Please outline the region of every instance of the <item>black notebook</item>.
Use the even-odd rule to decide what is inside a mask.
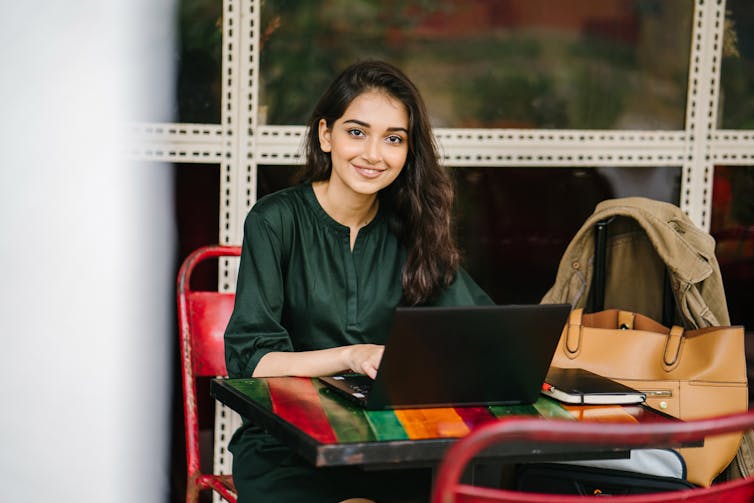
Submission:
[[[396,310],[376,379],[372,381],[368,376],[351,374],[319,378],[328,386],[367,409],[384,409],[533,403],[537,398],[570,310],[569,304],[537,304],[455,307],[404,307]]]
[[[596,374],[584,369],[576,368],[561,368],[551,367],[547,374],[541,393],[564,403],[575,404],[632,404],[644,402],[647,396],[643,393],[609,378]]]

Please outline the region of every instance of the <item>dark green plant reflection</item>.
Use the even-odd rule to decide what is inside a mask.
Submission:
[[[262,2],[261,71],[260,102],[264,110],[262,121],[274,124],[304,124],[318,97],[337,72],[357,59],[374,58],[390,60],[399,63],[398,55],[405,52],[400,41],[402,33],[409,32],[423,20],[435,13],[444,11],[445,0],[359,0],[346,2],[341,0],[313,1],[279,1],[267,0]]]
[[[727,7],[721,69],[721,91],[722,127],[726,129],[754,129],[754,3],[749,0],[728,0]]]
[[[203,123],[220,123],[221,98],[222,19],[222,0],[180,0],[178,7],[178,38],[175,58],[178,71],[176,86],[177,110],[174,114],[178,122]]]
[[[353,61],[365,58],[384,58],[404,68],[424,94],[435,127],[605,128],[610,129],[683,129],[693,5],[691,0],[627,0],[623,2],[604,2],[596,0],[434,0],[370,0],[264,1],[262,10],[261,95],[261,122],[272,124],[304,124],[315,100],[334,74]]]

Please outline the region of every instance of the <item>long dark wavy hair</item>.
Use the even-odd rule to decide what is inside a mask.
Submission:
[[[460,254],[453,235],[451,212],[454,195],[453,183],[447,171],[439,165],[437,149],[424,103],[417,88],[401,70],[386,62],[369,60],[355,63],[344,70],[332,83],[319,100],[309,120],[305,147],[306,163],[296,178],[302,183],[329,180],[332,167],[330,154],[322,151],[319,140],[318,125],[323,118],[330,129],[354,99],[365,92],[374,91],[383,92],[404,104],[408,113],[408,152],[405,166],[394,182],[378,194],[380,204],[389,207],[391,229],[397,236],[408,252],[402,274],[403,302],[411,305],[420,304],[430,300],[451,283],[459,266]]]

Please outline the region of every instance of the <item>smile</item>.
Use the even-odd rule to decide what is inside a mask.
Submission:
[[[358,166],[354,166],[357,172],[362,176],[366,178],[375,178],[379,176],[384,170],[364,167]]]

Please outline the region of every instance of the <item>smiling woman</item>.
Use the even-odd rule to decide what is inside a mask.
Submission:
[[[330,154],[332,169],[330,178],[313,184],[317,198],[328,213],[338,222],[350,228],[350,244],[352,249],[360,228],[373,219],[378,209],[377,193],[391,184],[403,170],[407,155],[408,116],[405,105],[382,92],[369,91],[355,98],[343,115],[330,126],[325,119],[320,119],[318,130],[321,150]]]
[[[488,296],[461,267],[450,223],[453,188],[447,172],[440,167],[424,105],[416,88],[400,70],[384,62],[368,61],[354,64],[337,77],[318,102],[309,121],[306,163],[300,174],[300,183],[260,199],[246,217],[234,311],[225,334],[227,368],[231,377],[268,376],[321,376],[349,370],[374,377],[381,360],[384,341],[397,305],[471,305],[492,303]],[[240,502],[261,500],[330,502],[362,497],[383,501],[427,500],[431,478],[428,470],[396,470],[372,472],[349,468],[318,470],[248,421],[234,435],[229,447],[233,455],[233,475]]]
[[[331,142],[327,143],[339,121],[343,124],[354,119],[365,124],[374,124],[375,130],[363,130],[355,135],[370,133],[393,143],[401,136],[400,128],[405,128],[405,140],[394,151],[405,151],[404,166],[399,174],[374,195],[377,204],[389,208],[390,228],[406,249],[406,265],[402,274],[403,296],[408,303],[415,304],[427,301],[450,283],[460,263],[460,256],[451,227],[451,213],[454,196],[454,188],[447,171],[439,165],[437,149],[424,102],[417,88],[405,74],[394,66],[378,61],[367,61],[353,65],[342,72],[319,100],[309,121],[306,142],[306,163],[299,174],[298,180],[305,183],[331,182],[339,169],[335,164],[342,161],[337,153],[330,152]],[[380,149],[380,153],[393,164],[401,159],[385,153],[393,150]],[[345,125],[352,135],[357,127]],[[346,115],[357,112],[367,116],[361,117]],[[372,164],[365,158],[362,163],[366,166]],[[370,159],[376,154],[372,152],[366,155]],[[389,116],[383,118],[380,114],[387,112]],[[401,109],[405,110],[406,118],[402,116]]]

